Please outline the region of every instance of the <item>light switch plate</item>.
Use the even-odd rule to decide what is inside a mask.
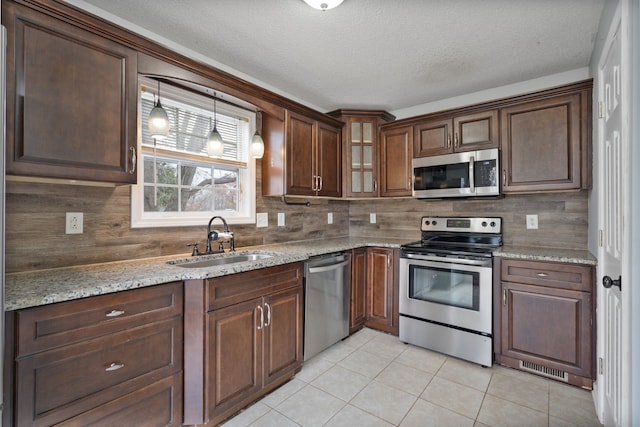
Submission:
[[[333,224],[333,213],[331,212],[330,211],[327,215],[327,224]]]
[[[371,224],[375,224],[377,219],[376,217],[376,213],[370,213],[370,222]]]
[[[278,213],[277,216],[277,225],[280,227],[285,226],[285,214],[283,213]]]
[[[65,220],[65,234],[83,234],[83,212],[67,212]]]
[[[526,217],[526,228],[529,229],[538,229],[538,215],[536,214],[527,214]]]
[[[256,226],[257,228],[261,228],[268,227],[268,213],[257,213],[256,216]]]

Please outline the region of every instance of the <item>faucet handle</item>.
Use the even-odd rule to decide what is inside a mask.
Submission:
[[[195,242],[191,244],[187,244],[188,247],[193,247],[192,253],[191,256],[196,256],[200,255],[198,248],[198,242]]]

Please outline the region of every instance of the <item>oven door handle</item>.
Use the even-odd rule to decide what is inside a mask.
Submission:
[[[414,254],[406,254],[402,256],[410,259],[441,262],[469,265],[480,266],[490,266],[491,262],[491,258],[479,260],[460,258],[453,258],[434,256],[430,256]]]

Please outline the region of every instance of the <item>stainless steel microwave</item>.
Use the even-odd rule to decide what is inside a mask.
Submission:
[[[413,176],[413,188],[412,193],[414,197],[419,198],[471,197],[478,196],[499,196],[499,149],[482,150],[419,158],[414,158],[412,162]]]

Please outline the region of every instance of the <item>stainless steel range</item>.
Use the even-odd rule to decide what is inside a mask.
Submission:
[[[421,222],[422,240],[402,246],[400,260],[399,283],[399,337],[401,341],[427,348],[490,367],[493,359],[492,333],[492,252],[502,245],[501,218],[439,217],[422,217]]]

